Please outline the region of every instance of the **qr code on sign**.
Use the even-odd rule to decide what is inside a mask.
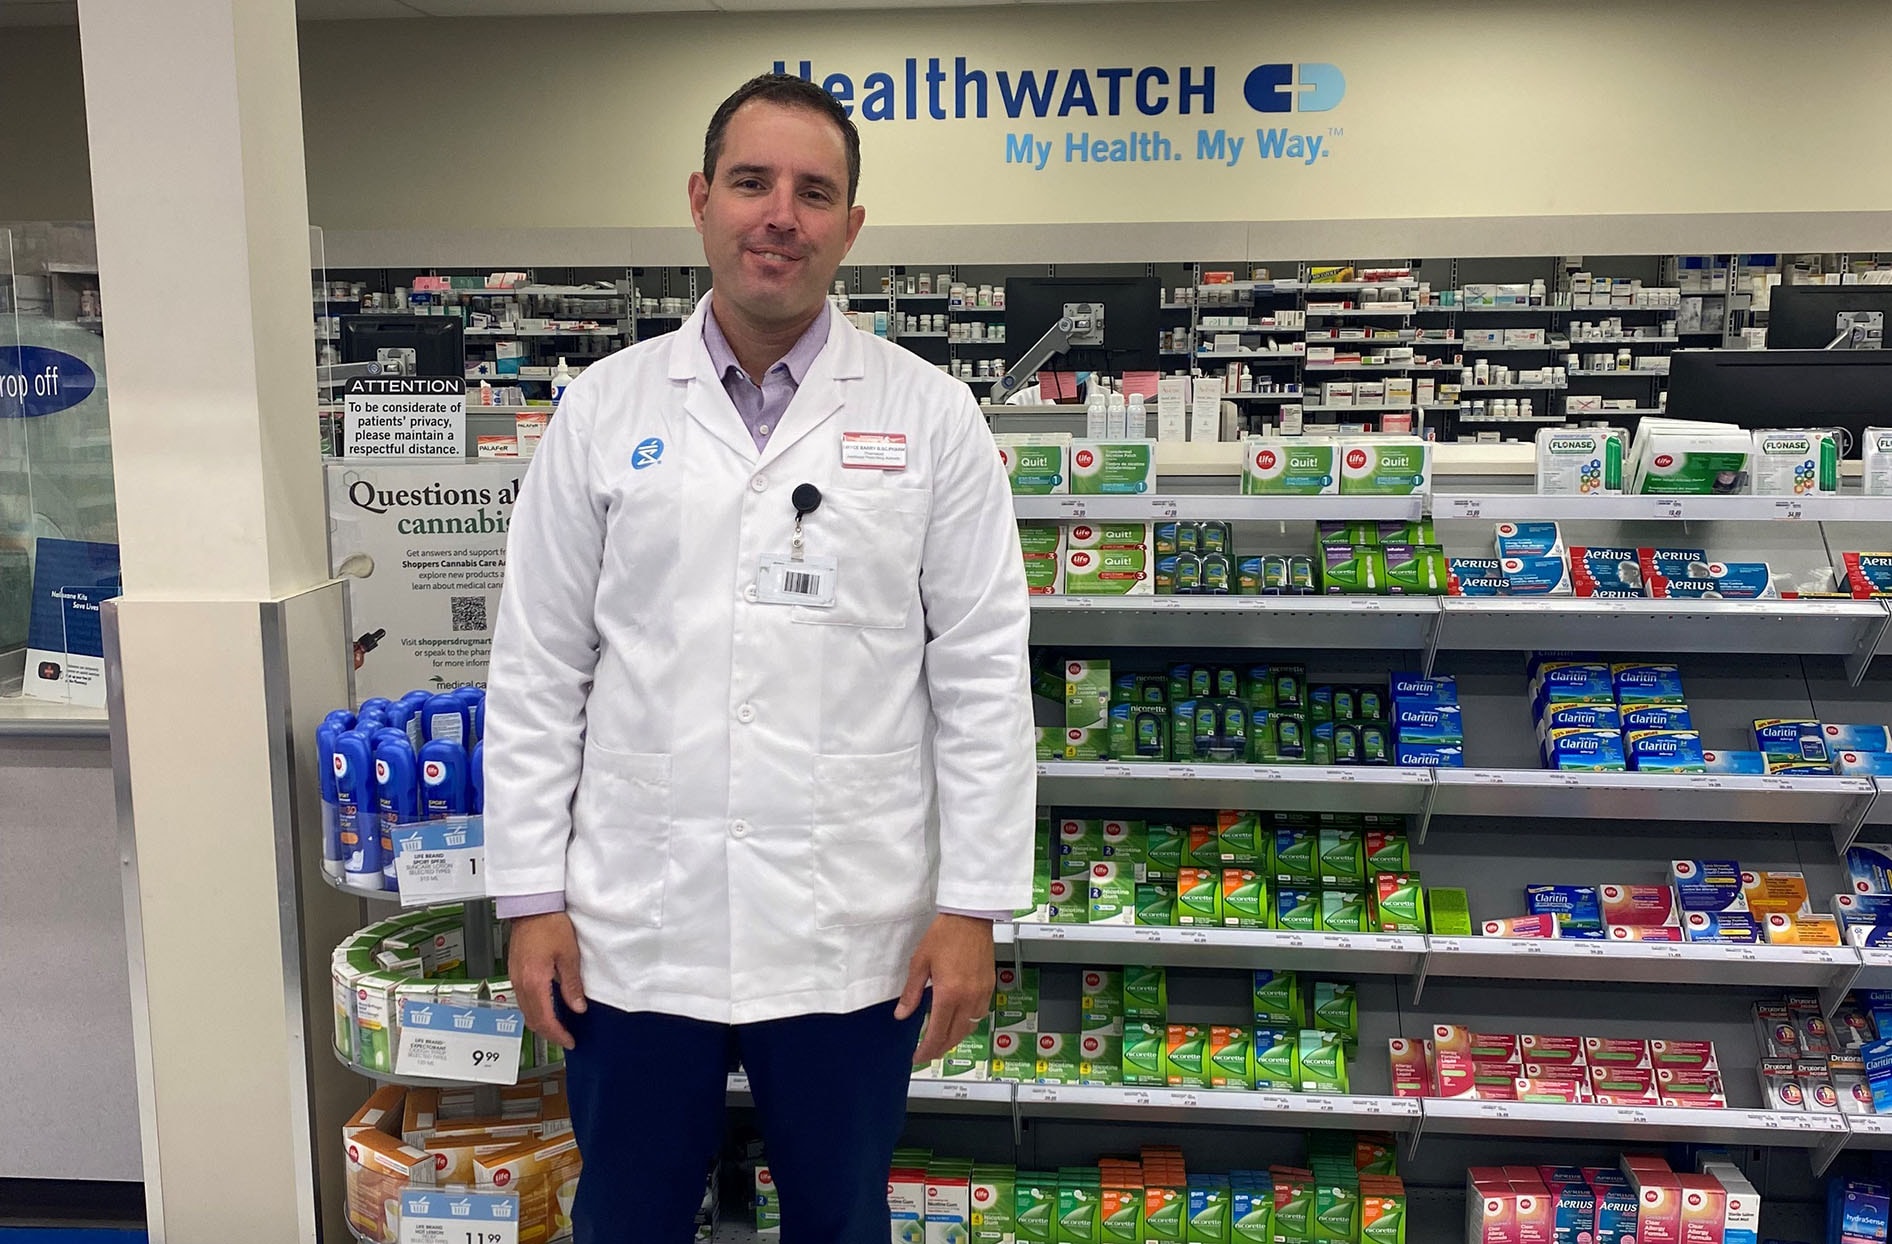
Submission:
[[[487,616],[487,599],[480,596],[459,596],[451,598],[452,629],[455,633],[482,632],[489,630]]]

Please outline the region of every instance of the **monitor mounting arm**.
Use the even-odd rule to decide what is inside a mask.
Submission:
[[[1020,389],[1025,377],[1032,376],[1049,360],[1075,346],[1102,346],[1104,341],[1104,306],[1100,303],[1066,303],[1060,319],[1007,370],[1006,374],[993,383],[989,396],[990,403],[1003,403]]]

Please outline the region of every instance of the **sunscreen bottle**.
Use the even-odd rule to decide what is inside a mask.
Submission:
[[[385,889],[398,889],[395,865],[395,835],[397,826],[419,820],[415,755],[404,733],[394,730],[379,732],[375,741],[374,758],[379,826]]]
[[[426,742],[448,741],[459,745],[462,751],[472,743],[471,709],[464,700],[449,692],[431,696],[423,712],[422,735]]]
[[[431,820],[468,814],[467,751],[457,743],[442,739],[436,739],[424,745],[419,754],[421,809],[425,818]]]
[[[356,730],[339,734],[334,742],[333,768],[337,789],[341,842],[345,853],[344,874],[351,882],[364,888],[381,888],[382,864],[374,782],[374,768],[369,737]]]
[[[470,811],[475,814],[483,814],[484,796],[483,763],[483,742],[476,743],[470,754],[469,768]]]
[[[328,876],[340,878],[343,874],[346,855],[341,838],[340,810],[334,756],[336,739],[347,727],[338,723],[337,716],[352,718],[347,714],[331,713],[316,730],[317,764],[320,775],[322,812],[323,869]]]
[[[464,743],[469,749],[483,739],[485,692],[482,688],[469,686],[454,689],[450,694],[468,706],[468,722],[470,733],[464,738]]]

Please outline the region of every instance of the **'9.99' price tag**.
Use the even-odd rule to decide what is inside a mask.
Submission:
[[[517,1082],[522,1038],[527,1031],[522,1012],[514,1008],[490,1006],[461,1006],[408,999],[402,1002],[400,1012],[401,1031],[393,1070],[400,1075],[511,1085]]]

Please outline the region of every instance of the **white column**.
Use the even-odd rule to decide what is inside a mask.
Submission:
[[[343,682],[340,625],[329,644],[297,622],[304,655],[284,660],[283,616],[330,596],[313,387],[308,222],[294,0],[83,0],[79,10],[87,106],[125,595],[118,607],[120,817],[129,823],[127,901],[152,1239],[172,1243],[315,1240],[317,1212],[311,1149],[335,1140],[314,1138],[307,1068],[328,1052],[307,1040],[306,965],[294,880],[300,866],[286,829],[307,797],[289,743]]]

